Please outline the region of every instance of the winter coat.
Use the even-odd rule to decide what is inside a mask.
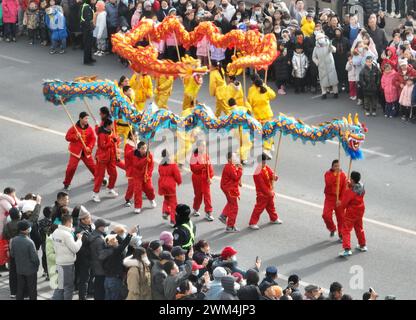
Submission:
[[[344,218],[347,220],[359,218],[363,217],[365,209],[364,198],[365,193],[364,186],[360,183],[354,185],[352,189],[351,188],[347,189],[341,201],[340,210],[345,211]]]
[[[381,67],[383,71],[386,63],[389,63],[394,70],[397,70],[398,64],[398,58],[395,47],[387,47],[385,51],[387,52],[391,52],[391,53],[390,57],[386,57],[382,59]]]
[[[47,14],[45,18],[46,24],[49,29],[51,32],[51,37],[52,41],[60,41],[65,39],[69,36],[68,35],[66,27],[66,21],[65,17],[62,12],[58,7],[52,7],[48,9],[50,9],[50,13]]]
[[[356,77],[357,79],[356,73],[356,69],[352,62],[348,61],[347,62],[345,68],[345,69],[348,73],[348,81],[352,82],[356,82]]]
[[[80,23],[81,19],[80,15],[81,13],[81,4],[75,1],[74,2],[74,3],[70,5],[69,11],[68,22],[68,28],[71,33],[81,32],[81,27]]]
[[[185,263],[185,267],[184,271],[179,272],[177,275],[168,275],[164,283],[164,295],[167,301],[168,300],[175,300],[176,294],[176,290],[183,281],[188,279],[188,278],[192,273],[192,260],[187,260]]]
[[[259,121],[265,120],[269,120],[273,118],[273,113],[272,109],[270,105],[270,101],[276,98],[276,94],[273,89],[272,89],[266,85],[263,86],[268,90],[264,93],[260,93],[260,88],[258,88],[253,85],[249,91],[247,99],[253,110],[254,117]]]
[[[124,240],[120,243],[119,243],[117,247],[107,247],[99,252],[98,257],[102,262],[105,277],[115,277],[122,278],[124,273],[123,261],[125,257],[125,250],[129,244],[132,237],[129,233]]]
[[[219,300],[227,300],[225,301],[234,300],[239,300],[239,299],[235,290],[235,281],[233,277],[231,276],[226,276],[222,278],[221,277],[221,282],[223,289],[222,294],[221,292]]]
[[[294,54],[292,60],[292,74],[294,78],[298,78],[301,79],[305,78],[309,63],[308,59],[304,53],[299,54],[299,53],[294,52]]]
[[[128,295],[126,300],[152,300],[151,287],[151,272],[149,266],[145,266],[142,262],[140,262],[136,259],[134,259],[130,256],[124,259],[123,263],[126,268],[128,268],[127,277],[127,281]]]
[[[376,49],[379,55],[385,50],[388,44],[388,41],[384,29],[382,29],[378,27],[377,26],[375,30],[370,29],[372,28],[367,27],[366,30],[371,38],[374,42],[376,47]]]
[[[10,255],[14,258],[16,265],[16,273],[19,275],[23,275],[27,276],[31,275],[36,274],[39,268],[40,263],[38,255],[34,243],[27,235],[19,234],[10,241]]]
[[[399,97],[398,91],[396,85],[395,87],[393,82],[395,78],[397,75],[397,71],[393,70],[389,71],[391,72],[384,72],[381,79],[381,87],[384,92],[384,96],[387,103],[397,102]]]
[[[8,213],[11,208],[17,205],[17,200],[10,196],[5,194],[0,194],[0,238],[2,237],[4,226],[6,225]]]
[[[205,300],[219,300],[222,293],[224,289],[221,283],[221,279],[214,279],[210,284],[208,291],[206,293]]]
[[[405,75],[401,69],[399,69],[393,81],[394,86],[397,88],[398,92],[399,96],[402,90],[401,85],[405,85],[407,79],[410,78],[415,79],[416,77],[416,71],[410,64],[409,66],[408,64]]]
[[[17,228],[18,222],[21,220],[12,220],[5,225],[3,232],[3,239],[10,240],[19,234],[18,227]]]
[[[213,61],[221,61],[225,59],[225,53],[226,49],[220,48],[218,48],[212,45],[210,45],[210,49],[211,59]]]
[[[56,256],[56,264],[62,266],[71,265],[75,263],[76,257],[76,253],[81,249],[82,243],[81,239],[74,240],[74,236],[71,229],[63,225],[59,225],[57,229],[52,233],[52,239],[54,242],[54,249]]]
[[[51,236],[46,237],[46,243],[45,245],[46,251],[47,265],[49,278],[49,282],[50,288],[54,290],[58,287],[58,276],[56,264],[56,255],[54,249],[54,243]]]
[[[403,88],[400,95],[399,101],[400,105],[407,107],[413,106],[412,105],[412,94],[414,86],[415,85],[410,85],[410,86],[406,84]]]
[[[239,300],[261,300],[262,295],[261,294],[259,287],[256,285],[247,285],[245,286],[240,288],[237,293]]]
[[[108,37],[107,30],[106,17],[107,13],[105,11],[98,13],[96,20],[96,24],[95,28],[93,32],[93,36],[97,39],[107,39]]]
[[[376,95],[380,87],[380,72],[378,68],[373,64],[371,68],[370,68],[366,65],[360,73],[359,78],[360,76],[360,87],[361,87],[363,91],[363,95]]]
[[[26,25],[28,29],[33,30],[37,29],[39,26],[39,10],[37,9],[33,10],[28,8],[25,13],[24,16],[24,25]]]
[[[152,300],[166,300],[164,293],[164,282],[167,277],[166,273],[163,269],[163,268],[159,261],[155,262],[151,270],[151,292]]]
[[[110,3],[112,2],[107,2],[105,8],[106,6],[106,14],[107,12],[106,18],[107,22],[107,26],[111,28],[115,28],[119,26],[119,21],[118,8],[117,3],[115,4]]]
[[[82,239],[81,237],[82,244],[81,248],[77,253],[76,261],[83,264],[84,265],[91,265],[91,254],[89,242],[89,238],[91,235],[94,229],[94,225],[93,224],[89,225],[86,225],[81,222],[78,226],[75,231],[75,235],[82,233]]]
[[[289,78],[289,69],[290,71],[289,59],[288,55],[286,55],[280,54],[277,59],[273,62],[272,69],[273,67],[274,76],[276,81],[287,81]]]
[[[3,0],[2,3],[3,19],[3,23],[17,23],[19,5],[18,0]]]
[[[174,164],[160,165],[158,170],[159,174],[158,187],[159,195],[176,195],[176,185],[180,185],[182,183],[182,179],[181,174],[178,167],[176,163],[172,163]]]
[[[336,69],[338,78],[343,80],[347,80],[347,76],[345,68],[345,63],[347,62],[348,58],[347,59],[347,54],[350,50],[350,45],[348,39],[344,37],[339,38],[335,37],[332,42],[332,44],[335,48],[336,50],[333,54]]]
[[[102,262],[99,258],[100,253],[104,250],[106,245],[105,246],[104,234],[100,231],[96,229],[92,233],[89,238],[89,242],[91,255],[91,261],[92,269],[94,274],[100,276],[104,276],[104,271]]]
[[[315,27],[315,23],[312,19],[312,21],[308,21],[306,18],[306,16],[304,16],[301,21],[301,30],[305,37],[306,36],[311,36],[314,32]]]
[[[330,46],[329,39],[325,45],[321,46],[317,44],[313,51],[312,58],[314,62],[318,67],[320,83],[321,87],[326,87],[336,86],[338,83],[338,79],[335,66],[333,55],[336,49],[331,45]]]

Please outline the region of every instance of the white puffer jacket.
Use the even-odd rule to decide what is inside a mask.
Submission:
[[[52,239],[54,244],[54,248],[56,256],[56,265],[62,266],[75,264],[74,263],[76,259],[76,254],[80,249],[82,245],[82,241],[80,237],[77,241],[74,240],[74,236],[71,228],[66,227],[60,224],[57,229],[52,233]]]

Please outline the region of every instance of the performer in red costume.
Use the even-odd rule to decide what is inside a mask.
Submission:
[[[325,195],[325,199],[323,213],[322,217],[325,223],[327,228],[330,232],[330,236],[333,237],[337,228],[333,221],[333,212],[335,211],[336,218],[338,227],[338,234],[341,240],[342,238],[343,212],[339,206],[344,192],[346,187],[347,181],[345,173],[340,169],[339,160],[333,160],[332,165],[330,170],[325,173],[325,189],[324,191]],[[338,182],[339,186],[338,207],[337,204],[337,188]],[[340,174],[339,178],[339,182],[338,181],[338,174]]]
[[[134,196],[134,213],[138,214],[141,213],[142,205],[142,192],[144,192],[146,196],[149,200],[152,208],[156,208],[155,194],[154,189],[152,183],[152,175],[154,167],[153,157],[151,153],[147,151],[147,146],[145,142],[141,141],[138,145],[137,149],[134,153],[133,162],[133,170]]]
[[[256,191],[256,203],[251,216],[249,223],[249,227],[254,230],[258,230],[260,228],[257,224],[259,220],[260,216],[265,209],[269,215],[271,225],[272,224],[282,224],[282,221],[280,220],[276,211],[274,201],[275,195],[273,183],[278,180],[278,177],[269,166],[265,162],[271,158],[263,152],[261,158],[261,164],[257,168],[253,177],[255,185]]]
[[[227,159],[228,163],[224,166],[221,179],[221,189],[224,193],[227,199],[227,203],[223,210],[219,220],[227,225],[226,232],[230,232],[230,233],[239,231],[235,226],[236,219],[238,214],[238,201],[240,196],[240,192],[239,188],[241,185],[241,179],[243,172],[242,166],[235,153],[229,152],[227,155]]]
[[[212,215],[213,208],[211,202],[211,189],[210,191],[211,180],[214,175],[214,170],[212,164],[211,164],[209,155],[207,154],[205,141],[199,140],[197,143],[197,148],[194,153],[191,157],[190,164],[190,168],[192,172],[192,183],[194,190],[193,215],[196,217],[200,216],[199,210],[203,200],[205,207],[205,212],[206,214],[205,219],[209,221],[213,221],[214,219]]]
[[[132,203],[130,202],[133,197],[134,193],[133,170],[133,166],[134,152],[136,149],[136,145],[134,137],[134,133],[130,130],[128,134],[127,140],[124,147],[124,158],[126,177],[128,181],[128,184],[125,196],[125,207],[131,207]]]
[[[111,120],[107,119],[98,131],[98,139],[96,157],[97,163],[95,175],[94,188],[93,201],[100,202],[99,191],[104,178],[105,172],[106,170],[108,172],[109,176],[108,192],[110,196],[117,198],[118,194],[114,189],[117,177],[116,163],[119,161],[116,149],[120,139],[113,133],[113,123]]]
[[[170,216],[170,223],[171,227],[175,227],[176,221],[175,216],[177,203],[176,186],[182,184],[182,178],[177,164],[173,162],[169,154],[165,148],[162,152],[162,160],[159,166],[158,171],[159,172],[158,189],[159,195],[164,196],[164,200],[162,210],[163,219],[167,220]]]
[[[343,195],[341,204],[337,207],[344,212],[345,209],[345,215],[344,215],[342,232],[343,250],[339,255],[345,257],[352,255],[350,239],[351,230],[354,229],[358,240],[357,250],[363,252],[367,252],[365,233],[363,227],[363,218],[365,210],[364,198],[365,192],[363,184],[361,182],[360,184],[361,176],[359,172],[353,171],[350,176],[349,188],[346,189]]]
[[[92,151],[95,145],[96,141],[95,133],[88,123],[89,115],[85,112],[81,112],[75,127],[73,126],[68,130],[65,139],[70,143],[68,148],[70,155],[69,161],[67,166],[65,178],[63,183],[65,192],[70,190],[70,185],[80,160],[82,160],[94,177],[96,165],[92,155]]]

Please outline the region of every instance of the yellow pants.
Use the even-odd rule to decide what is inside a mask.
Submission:
[[[123,126],[119,124],[128,124],[125,122],[120,120],[116,122],[117,124],[116,128],[116,132],[118,136],[123,138],[123,147],[128,138],[128,134],[130,130],[130,127],[128,126]]]
[[[218,100],[217,98],[216,103],[216,108],[215,115],[217,118],[220,117],[222,112],[224,112],[225,115],[229,115],[231,113],[231,109],[228,105],[224,100]]]
[[[193,106],[193,102],[196,98],[197,97],[193,97],[186,95],[184,95],[183,102],[183,110],[185,110],[189,108],[192,108]]]
[[[168,109],[168,104],[167,104],[169,97],[169,95],[160,95],[156,94],[154,98],[155,104],[160,108]]]
[[[146,101],[135,101],[135,105],[137,110],[139,111],[143,111],[144,110]]]
[[[250,140],[250,133],[248,132],[244,132],[240,129],[236,129],[238,130],[234,130],[235,137],[239,139],[240,143],[240,151],[239,149],[240,155],[240,161],[244,161],[248,160],[249,154],[252,147],[252,143]]]
[[[186,133],[183,131],[177,131],[177,135],[179,144],[178,146],[178,150],[175,156],[175,162],[179,164],[185,164],[187,156],[191,150],[192,146],[195,141],[195,138],[193,133],[192,132]]]

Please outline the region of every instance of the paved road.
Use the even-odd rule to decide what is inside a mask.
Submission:
[[[364,254],[356,253],[346,261],[336,257],[342,246],[335,240],[330,239],[321,219],[323,196],[323,174],[338,153],[338,144],[304,145],[287,137],[283,139],[280,157],[277,207],[284,224],[280,226],[267,225],[267,217],[263,216],[260,223],[262,229],[255,232],[246,228],[255,199],[252,178],[245,176],[237,225],[243,230],[237,234],[225,234],[221,223],[217,221],[209,223],[197,218],[198,238],[210,241],[213,250],[217,251],[226,245],[234,245],[239,251],[238,258],[243,267],[251,267],[256,256],[262,257],[264,267],[271,264],[277,265],[282,278],[281,285],[287,285],[284,277],[297,272],[306,283],[315,283],[327,288],[335,279],[345,285],[345,291],[357,298],[371,285],[382,295],[395,294],[400,298],[415,299],[414,284],[416,277],[414,249],[416,242],[415,192],[416,126],[395,119],[391,120],[380,117],[363,119],[369,129],[365,145],[365,160],[353,162],[353,168],[362,172],[367,192],[366,199],[367,206],[365,227],[368,239],[369,252]],[[60,190],[68,156],[66,143],[63,136],[70,124],[62,109],[45,102],[41,93],[42,79],[71,79],[76,76],[96,74],[101,78],[118,79],[122,73],[130,75],[130,71],[122,67],[113,56],[101,57],[95,67],[84,67],[81,63],[81,52],[69,50],[67,54],[50,56],[45,48],[33,47],[22,41],[15,44],[0,43],[0,143],[1,147],[0,160],[1,189],[12,184],[21,196],[30,191],[43,195],[45,204],[52,204],[56,193]],[[70,193],[72,205],[83,204],[96,216],[128,225],[141,224],[145,239],[155,239],[160,232],[170,228],[161,218],[160,206],[162,198],[158,199],[158,209],[148,209],[138,216],[122,206],[123,198],[103,200],[99,205],[91,202],[92,188],[89,172],[80,164]],[[273,105],[273,110],[302,118],[306,123],[317,123],[357,111],[364,118],[362,110],[342,95],[339,100],[328,99],[324,102],[310,94],[296,95],[292,92],[286,96],[278,96]],[[218,216],[226,200],[219,188],[219,179],[213,181],[214,215]],[[179,200],[190,204],[193,198],[189,175],[184,172],[184,185],[179,188]],[[172,97],[171,108],[179,113],[182,89],[178,80]],[[214,104],[205,84],[199,99],[210,105]],[[126,180],[119,170],[118,191],[123,194],[126,187]],[[74,117],[84,109],[80,102],[69,106]],[[95,111],[107,102],[95,100],[92,104]],[[342,161],[345,170],[348,160],[343,154]],[[216,176],[221,175],[221,167],[216,167]],[[357,271],[363,281],[356,281]]]

